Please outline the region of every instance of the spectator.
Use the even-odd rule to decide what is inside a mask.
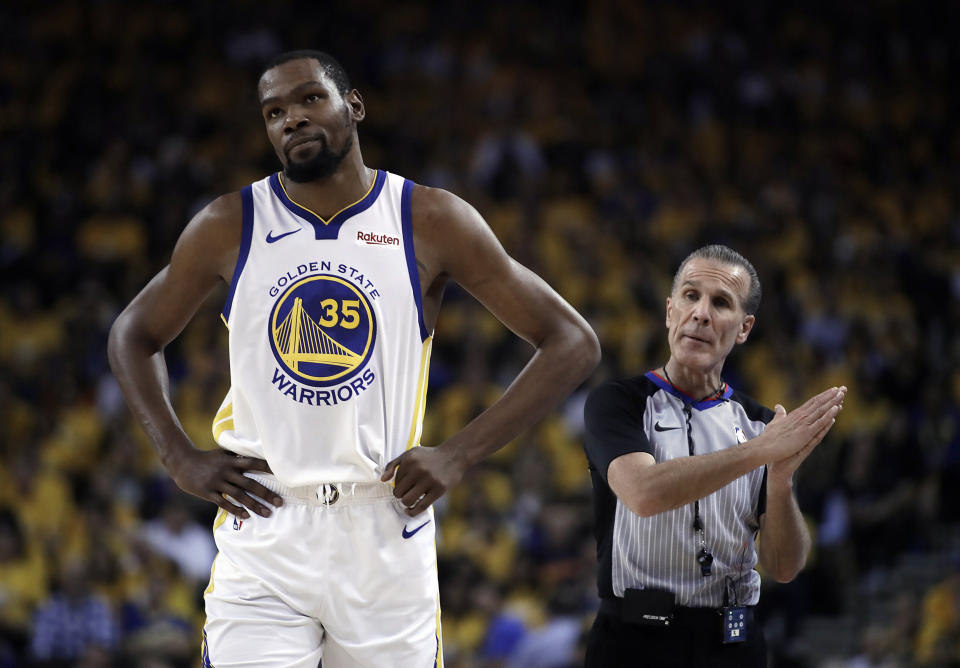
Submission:
[[[191,517],[186,500],[179,493],[175,493],[165,505],[161,511],[160,517],[146,522],[142,530],[141,537],[148,547],[156,553],[162,555],[176,563],[184,575],[197,583],[205,582],[209,579],[211,567],[217,551],[210,531],[201,526]]]
[[[114,617],[107,603],[89,592],[86,563],[81,560],[70,560],[65,563],[59,575],[59,588],[39,608],[36,615],[31,643],[31,655],[42,664],[61,665],[66,661],[84,662],[92,666],[110,665],[109,654],[117,645],[118,635]]]

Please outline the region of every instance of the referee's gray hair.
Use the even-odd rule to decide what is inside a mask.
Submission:
[[[690,253],[681,263],[673,279],[672,291],[676,291],[680,276],[690,260],[697,258],[715,261],[719,263],[742,268],[749,274],[750,282],[747,296],[743,304],[744,311],[749,315],[754,315],[759,307],[762,295],[761,284],[756,270],[749,260],[736,251],[724,245],[715,244],[699,248]]]

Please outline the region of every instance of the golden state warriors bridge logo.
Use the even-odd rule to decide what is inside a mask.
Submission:
[[[346,392],[351,396],[364,387],[363,377],[350,382],[366,364],[373,350],[376,336],[374,312],[366,295],[355,285],[341,277],[321,274],[304,277],[292,284],[279,298],[273,308],[269,323],[271,348],[280,368],[294,381],[316,387],[327,387],[344,384],[360,386]],[[308,403],[328,397],[337,402],[337,392],[309,391]],[[292,394],[299,402],[304,402],[302,390],[299,396]],[[343,401],[349,396],[339,396]]]

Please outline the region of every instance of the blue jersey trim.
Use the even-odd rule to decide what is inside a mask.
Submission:
[[[414,183],[409,180],[405,180],[402,188],[401,207],[401,221],[403,238],[409,277],[418,313],[418,321],[422,343],[430,336],[424,324],[421,290],[414,246],[412,224],[412,194]]]
[[[733,393],[733,389],[726,383],[724,383],[724,390],[720,396],[704,401],[698,401],[690,395],[682,391],[677,389],[665,379],[652,371],[645,373],[645,376],[660,388],[698,410],[705,410],[722,403],[727,400]]]
[[[223,320],[229,325],[229,319],[236,288],[248,256],[251,245],[254,219],[254,210],[252,186],[248,185],[241,191],[242,211],[241,243],[230,287],[222,313]]]
[[[205,628],[202,634],[202,649],[201,664],[202,668],[213,668],[209,655],[209,651],[207,635]]]
[[[289,211],[311,224],[315,232],[315,239],[319,240],[328,239],[337,239],[343,223],[351,217],[367,209],[375,202],[381,191],[386,180],[386,174],[381,170],[377,170],[371,188],[363,198],[339,211],[328,220],[322,218],[314,212],[292,200],[287,194],[281,181],[279,172],[272,174],[269,179],[270,186],[276,196]]]

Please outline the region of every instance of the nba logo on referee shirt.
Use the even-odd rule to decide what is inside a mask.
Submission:
[[[738,426],[734,426],[737,443],[742,444],[748,440],[743,430]]]

